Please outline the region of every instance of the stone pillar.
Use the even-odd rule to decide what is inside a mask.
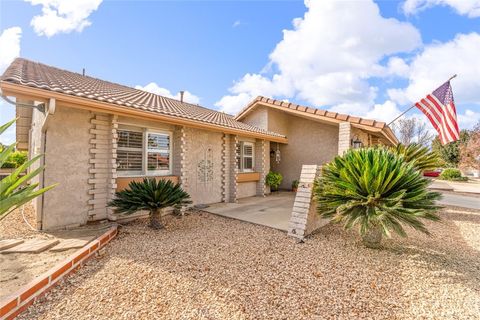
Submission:
[[[88,216],[88,221],[102,220],[108,218],[108,214],[107,205],[109,200],[112,199],[114,191],[116,188],[116,170],[117,128],[116,118],[112,118],[113,116],[105,114],[94,113],[90,121],[91,125],[90,133],[91,137],[90,142],[91,146],[90,151],[90,167],[89,172],[90,176],[88,182],[91,187],[89,191],[90,199],[88,202],[89,207]]]
[[[229,144],[229,160],[230,164],[229,175],[229,194],[228,201],[233,203],[237,202],[237,184],[238,168],[237,153],[238,137],[235,135],[230,135]]]
[[[288,235],[289,235],[302,240],[308,235],[329,222],[325,219],[321,219],[316,210],[316,205],[312,191],[313,189],[314,182],[321,174],[321,166],[313,165],[302,165],[300,180],[293,207],[288,230]]]
[[[230,182],[231,176],[231,167],[232,163],[231,158],[231,135],[225,133],[222,138],[222,196],[222,202],[229,202],[231,194],[230,190],[231,186]]]
[[[342,122],[339,124],[339,128],[338,149],[338,155],[343,155],[346,151],[350,149],[351,139],[351,126],[349,122]]]
[[[267,169],[265,152],[266,146],[266,141],[264,140],[256,139],[255,146],[255,171],[260,174],[260,178],[257,182],[256,189],[256,195],[259,196],[264,197],[266,192],[265,177],[266,179]]]

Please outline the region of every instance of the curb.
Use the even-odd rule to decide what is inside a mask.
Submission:
[[[53,287],[62,279],[78,270],[88,259],[95,255],[98,250],[103,247],[115,237],[118,233],[117,226],[113,226],[102,235],[74,253],[61,262],[56,265],[48,271],[38,277],[12,294],[4,298],[0,303],[0,320],[7,320],[15,319],[18,315],[24,311]]]

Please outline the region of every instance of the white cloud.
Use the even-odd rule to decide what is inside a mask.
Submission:
[[[370,119],[374,119],[388,123],[397,117],[402,111],[399,110],[396,103],[390,100],[386,100],[383,104],[375,104],[373,108],[365,114],[365,117]]]
[[[139,85],[135,86],[135,88],[141,90],[153,93],[169,98],[171,98],[179,100],[180,98],[180,93],[175,94],[175,95],[171,93],[168,89],[158,86],[155,82],[151,82],[145,86],[141,86]],[[184,91],[184,101],[190,103],[194,104],[198,104],[200,102],[200,98],[197,96],[193,94],[188,91]]]
[[[471,18],[480,17],[480,0],[406,0],[403,5],[403,9],[406,14],[415,14],[421,11],[431,7],[439,5],[442,6],[449,6],[453,8],[458,14],[462,15],[466,15]]]
[[[480,112],[476,112],[469,109],[468,109],[466,110],[465,110],[464,114],[458,114],[457,116],[459,124],[460,129],[472,129],[480,120]]]
[[[20,27],[13,27],[4,30],[0,36],[0,74],[3,74],[4,71],[13,60],[20,55],[20,41],[22,30]]]
[[[102,1],[103,0],[24,0],[34,5],[42,5],[42,14],[33,17],[31,24],[38,35],[43,35],[50,37],[59,33],[69,33],[73,31],[81,32],[86,27],[92,25],[88,18],[93,11],[97,10]]]
[[[412,25],[392,18],[386,19],[381,16],[378,6],[372,1],[336,1],[332,0],[316,1],[305,0],[307,11],[303,18],[293,19],[293,30],[283,30],[284,36],[269,56],[268,69],[273,70],[273,75],[259,74],[247,74],[229,89],[231,94],[220,99],[215,105],[225,112],[232,113],[238,112],[244,105],[246,97],[253,98],[258,95],[274,96],[278,98],[298,98],[318,106],[333,105],[344,110],[354,108],[359,104],[372,106],[378,90],[367,82],[371,76],[378,76],[380,70],[388,67],[379,65],[382,59],[398,52],[408,52],[418,47],[421,43],[420,32]],[[392,60],[391,69],[398,73],[405,73],[404,65],[398,60]]]
[[[414,102],[423,97],[428,93],[439,86],[454,74],[458,74],[458,77],[452,81],[452,85],[456,101],[465,104],[469,103],[480,104],[480,64],[478,59],[480,50],[480,35],[475,33],[457,35],[453,40],[445,43],[436,43],[425,47],[424,51],[414,57],[410,65],[409,78],[409,85],[404,89],[394,89],[388,91],[390,98],[400,103],[405,101]]]
[[[241,21],[240,20],[236,20],[232,25],[233,28],[235,28],[241,25]]]

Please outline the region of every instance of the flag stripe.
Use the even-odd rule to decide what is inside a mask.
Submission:
[[[435,106],[441,110],[442,110],[441,115],[441,117],[442,123],[447,130],[451,139],[450,141],[454,141],[456,136],[454,127],[453,122],[454,122],[449,112],[448,111],[446,106],[441,105],[441,102],[433,95],[428,95],[427,98],[431,101],[432,101]]]
[[[449,80],[441,86],[416,103],[415,105],[421,112],[425,114],[438,133],[441,143],[444,144],[455,141],[459,139],[459,131],[455,103],[454,105],[453,95]]]

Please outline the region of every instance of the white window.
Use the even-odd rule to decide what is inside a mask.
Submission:
[[[237,165],[240,172],[253,172],[254,170],[254,144],[250,142],[245,142],[241,141],[237,146]]]
[[[166,175],[171,173],[171,137],[170,133],[164,132],[159,132],[136,128],[126,127],[118,129],[117,162],[117,171],[121,176],[136,175]]]

